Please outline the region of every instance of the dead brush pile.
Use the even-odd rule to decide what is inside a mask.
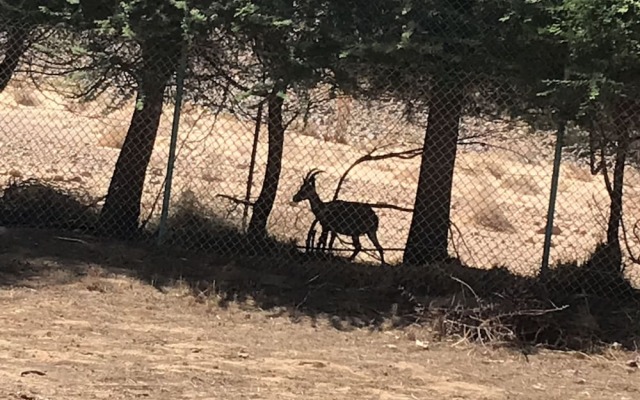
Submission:
[[[98,216],[98,210],[96,206],[96,200],[84,193],[54,186],[53,184],[39,181],[35,179],[21,181],[13,180],[3,189],[0,199],[0,225],[88,231],[94,229]]]
[[[603,346],[618,343],[633,350],[640,336],[640,292],[631,285],[619,270],[594,263],[595,256],[581,265],[574,263],[559,266],[553,269],[543,278],[513,276],[506,269],[498,268],[493,271],[478,271],[468,268],[435,274],[436,284],[440,289],[423,297],[415,296],[408,287],[403,287],[405,296],[411,297],[416,311],[416,318],[433,325],[436,334],[441,337],[458,337],[472,341],[495,344],[499,343],[541,345],[552,348],[586,351],[596,351]]]
[[[176,210],[170,215],[168,222],[168,229],[169,233],[167,243],[176,246],[185,250],[208,251],[223,255],[263,256],[278,255],[289,255],[297,252],[294,244],[280,242],[271,238],[251,239],[238,227],[228,221],[222,216],[204,206],[194,193],[190,191],[185,191],[177,202],[173,205],[172,210]]]

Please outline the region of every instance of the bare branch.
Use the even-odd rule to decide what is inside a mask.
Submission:
[[[300,108],[298,108],[293,114],[290,119],[283,124],[283,129],[286,131],[290,126],[301,114],[303,110]]]
[[[364,204],[369,206],[373,208],[388,209],[396,210],[399,211],[412,213],[414,210],[411,208],[403,207],[387,203],[382,203],[378,202],[374,203],[363,202],[359,204]]]
[[[74,99],[80,99],[92,97],[94,98],[105,92],[107,88],[105,84],[109,79],[109,73],[112,68],[109,68],[101,74],[100,78],[95,80],[93,83],[86,87],[82,92],[76,93],[71,97]]]
[[[221,63],[216,60],[212,59],[212,54],[206,52],[203,54],[199,54],[209,65],[209,67],[213,70],[213,74],[205,75],[199,75],[200,78],[221,78],[228,84],[241,91],[254,94],[261,97],[266,97],[268,94],[268,92],[264,91],[259,92],[249,87],[242,84],[235,79],[224,69],[220,65]]]
[[[497,149],[509,152],[518,156],[522,158],[527,161],[531,161],[531,159],[524,154],[516,151],[507,147],[480,141],[472,141],[465,139],[463,139],[458,142],[459,145],[465,146],[474,145],[478,145],[484,147],[488,147]]]
[[[254,202],[242,199],[238,199],[238,198],[223,194],[217,194],[215,197],[223,198],[231,201],[236,204],[250,206],[254,206]]]
[[[465,282],[458,278],[452,275],[450,275],[450,278],[455,281],[466,287],[473,295],[478,303],[482,302],[480,298],[471,286]]]
[[[415,158],[421,155],[423,150],[422,147],[398,152],[394,152],[376,155],[374,155],[375,151],[380,151],[381,147],[376,147],[368,153],[354,161],[348,169],[344,172],[339,181],[333,196],[333,200],[337,200],[342,186],[349,173],[359,164],[370,161],[376,161],[393,158],[405,159],[410,159]],[[384,147],[389,147],[389,145]]]
[[[457,249],[453,240],[454,232],[453,233],[454,228],[455,230],[458,234],[462,242],[462,244],[467,250],[468,254],[473,254],[469,246],[464,239],[464,237],[459,227],[452,221],[450,221],[450,228],[449,226],[450,233],[452,240],[452,244],[454,247],[454,251],[456,255],[457,258],[460,259],[460,255]]]

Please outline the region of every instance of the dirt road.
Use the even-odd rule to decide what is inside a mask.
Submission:
[[[94,264],[65,265],[53,258],[24,256],[20,251],[3,247],[0,261],[0,399],[7,399],[184,399],[533,399],[590,399],[631,400],[640,398],[640,373],[626,364],[637,355],[613,350],[603,355],[543,352],[525,357],[517,352],[491,349],[466,343],[432,342],[425,328],[414,327],[373,331],[366,329],[337,330],[328,317],[315,320],[303,315],[291,319],[291,313],[258,309],[250,303],[235,303],[223,308],[214,296],[199,301],[185,286],[178,284],[163,291],[141,281]],[[74,246],[60,241],[59,246]]]

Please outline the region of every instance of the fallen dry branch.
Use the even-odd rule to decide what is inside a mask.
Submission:
[[[569,306],[567,305],[545,309],[527,309],[508,311],[502,311],[499,303],[490,302],[477,298],[478,304],[473,307],[467,308],[460,306],[450,309],[441,309],[429,310],[433,313],[440,313],[442,317],[443,336],[456,335],[483,343],[494,343],[512,341],[522,334],[522,318],[537,318],[566,310]],[[540,321],[537,335],[548,326],[544,321]]]
[[[515,306],[501,296],[489,298],[484,298],[468,283],[453,275],[448,277],[458,283],[472,294],[472,298],[453,296],[449,305],[437,307],[429,306],[428,302],[421,303],[407,288],[401,288],[403,295],[413,304],[418,318],[435,321],[435,327],[440,337],[458,336],[463,340],[475,341],[485,344],[493,344],[518,341],[522,338],[523,333],[533,329],[533,333],[536,337],[554,322],[545,316],[566,310],[570,305],[557,306],[550,301],[550,308],[539,307],[544,301],[538,299],[528,305],[520,306]]]

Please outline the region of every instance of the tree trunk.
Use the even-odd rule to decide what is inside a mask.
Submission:
[[[628,149],[628,133],[622,133],[622,137],[619,139],[616,151],[615,163],[613,173],[612,191],[610,194],[610,209],[609,218],[607,226],[607,243],[610,244],[619,242],[619,230],[621,222],[623,209],[623,190],[625,166]]]
[[[286,85],[280,85],[273,89],[268,98],[268,156],[264,178],[261,191],[253,207],[253,211],[247,232],[249,237],[257,239],[267,237],[267,222],[275,202],[281,172],[285,129],[283,121],[283,105],[284,101],[282,94],[286,89]]]
[[[8,28],[7,32],[6,47],[4,57],[0,66],[0,93],[4,91],[9,83],[15,72],[23,55],[29,47],[28,42],[30,30],[30,26],[12,26]]]
[[[149,73],[144,75],[138,94],[138,101],[143,100],[143,107],[135,110],[122,148],[119,155],[110,184],[104,206],[99,219],[99,230],[101,234],[123,238],[129,238],[137,233],[140,207],[146,172],[153,151],[163,107],[163,95],[168,80]]]
[[[463,88],[461,82],[440,80],[434,85],[429,104],[429,112],[413,214],[404,256],[404,264],[425,264],[443,260],[448,257],[448,234],[450,226],[450,207],[460,121],[463,107]]]
[[[607,258],[601,260],[601,267],[609,267],[619,270],[622,266],[622,251],[620,241],[619,232],[623,216],[623,199],[624,179],[625,165],[630,143],[629,133],[629,129],[627,121],[617,121],[618,136],[612,182],[609,186],[610,208],[607,226],[606,239]],[[605,169],[604,173],[607,173]]]

